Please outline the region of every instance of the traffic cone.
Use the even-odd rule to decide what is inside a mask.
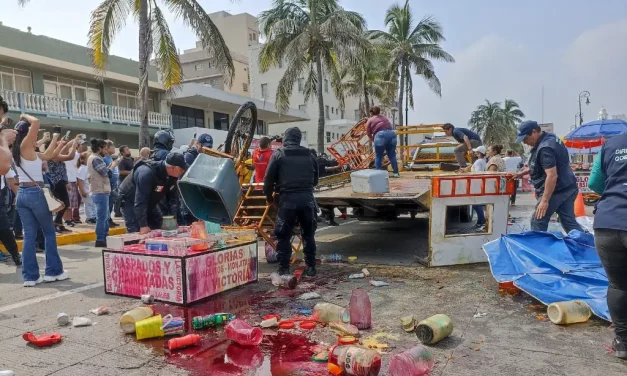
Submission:
[[[587,216],[585,209],[585,206],[583,196],[580,192],[575,201],[574,205],[574,209],[575,217],[583,217]]]

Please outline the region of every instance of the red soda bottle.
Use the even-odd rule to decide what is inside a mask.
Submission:
[[[352,345],[344,346],[335,345],[331,350],[328,356],[328,369],[331,374],[335,376],[345,375],[358,376],[378,376],[381,366],[381,358],[379,353],[375,350]]]
[[[417,345],[412,348],[401,353],[395,355],[391,358],[389,368],[389,376],[421,376],[428,375],[435,363],[434,358],[429,350],[425,347],[421,345]]]
[[[257,327],[252,327],[244,321],[239,319],[235,319],[228,324],[225,329],[226,334],[227,338],[243,346],[255,346],[260,344],[263,338],[263,334],[261,329]]]
[[[371,327],[371,303],[368,294],[364,289],[356,288],[352,292],[349,305],[350,319],[350,323],[361,330],[368,329]]]

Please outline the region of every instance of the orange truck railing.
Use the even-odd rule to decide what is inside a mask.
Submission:
[[[348,132],[342,136],[339,140],[331,144],[327,149],[331,155],[335,158],[340,165],[348,165],[353,170],[357,170],[369,168],[374,159],[374,151],[370,141],[367,135],[366,128],[367,118],[363,118]]]
[[[432,177],[432,187],[431,191],[432,197],[440,198],[461,197],[511,195],[515,188],[515,183],[512,178],[514,174],[495,174],[481,173],[479,174],[436,176]]]

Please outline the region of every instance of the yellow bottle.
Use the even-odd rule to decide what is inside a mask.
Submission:
[[[569,324],[586,322],[591,317],[592,313],[588,304],[580,300],[576,300],[572,301],[560,302],[553,303],[548,306],[547,312],[550,320],[555,324],[565,325]]]
[[[415,330],[415,332],[420,341],[425,344],[434,344],[449,336],[453,331],[454,326],[452,320],[447,315],[441,314],[437,314],[419,322]]]
[[[143,307],[138,307],[123,314],[120,320],[120,326],[123,331],[128,334],[135,332],[135,323],[150,317],[154,316],[154,310],[152,306],[141,306]]]

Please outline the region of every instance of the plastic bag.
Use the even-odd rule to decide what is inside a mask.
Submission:
[[[271,243],[266,241],[265,244],[265,256],[268,263],[274,263],[278,262],[278,254],[277,250],[273,247]],[[276,245],[276,238],[272,238],[274,241]]]

